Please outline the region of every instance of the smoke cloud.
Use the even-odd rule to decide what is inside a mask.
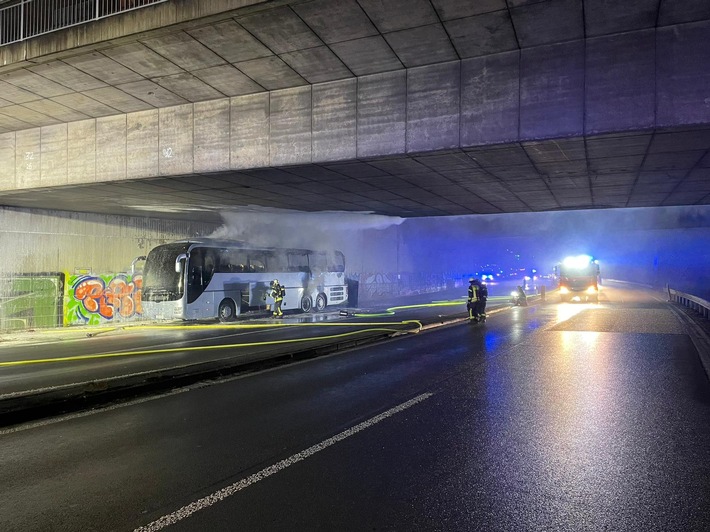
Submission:
[[[597,257],[607,275],[617,275],[655,284],[684,279],[706,280],[710,271],[710,206],[689,206],[685,207],[658,207],[419,218],[388,217],[367,213],[335,212],[305,212],[258,208],[222,212],[224,224],[210,237],[246,241],[255,246],[305,248],[323,251],[337,249],[345,253],[347,269],[352,273],[380,272],[469,274],[487,265],[497,265],[503,268],[523,267],[545,272],[566,255],[585,253]]]
[[[210,235],[211,238],[243,241],[258,247],[304,248],[322,251],[339,250],[343,252],[350,266],[358,270],[375,268],[371,265],[383,261],[378,244],[396,237],[396,227],[405,222],[403,218],[385,216],[367,213],[332,211],[316,212],[308,212],[253,207],[232,211],[222,211],[223,225]]]

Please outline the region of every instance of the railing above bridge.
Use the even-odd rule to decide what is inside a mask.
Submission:
[[[155,4],[166,2],[168,0],[15,0],[0,8],[0,46],[6,45],[73,26],[101,19],[110,16]]]

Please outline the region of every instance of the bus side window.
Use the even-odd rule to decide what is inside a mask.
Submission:
[[[230,259],[231,271],[234,273],[243,273],[248,271],[246,264],[248,260],[246,254],[243,250],[235,250],[230,255]]]
[[[327,271],[326,261],[326,257],[324,253],[320,252],[314,252],[316,253],[311,253],[309,257],[310,269],[318,272],[322,272]]]
[[[298,272],[309,273],[310,271],[308,264],[309,261],[307,252],[293,250],[286,253],[286,259],[288,264],[287,271],[294,272]]]
[[[249,272],[255,273],[262,272],[266,271],[266,258],[263,252],[256,253],[250,253],[248,259],[248,266]]]
[[[248,270],[245,266],[246,260],[245,254],[240,250],[235,251],[233,250],[221,249],[218,255],[218,259],[217,271],[221,273],[243,273]]]
[[[204,263],[203,273],[202,278],[202,287],[206,288],[209,283],[210,282],[215,271],[215,264],[216,260],[215,254],[212,250],[208,249],[205,254]]]

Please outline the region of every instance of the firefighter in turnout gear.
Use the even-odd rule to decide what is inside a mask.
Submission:
[[[476,283],[477,279],[471,278],[469,281],[467,307],[469,318],[469,320],[473,321],[477,321],[474,314],[475,306],[478,300],[479,294],[479,285]]]
[[[467,305],[469,316],[469,321],[474,322],[485,321],[486,317],[485,313],[485,309],[488,293],[487,287],[481,283],[481,281],[475,278],[471,278],[469,281],[468,298]]]
[[[480,281],[479,288],[479,299],[476,305],[475,313],[478,317],[478,321],[485,322],[487,316],[485,312],[487,303],[488,293],[488,289],[486,284]]]
[[[276,279],[271,282],[271,291],[269,295],[273,298],[274,302],[273,311],[273,317],[278,318],[283,318],[283,313],[281,307],[285,294],[285,288]]]

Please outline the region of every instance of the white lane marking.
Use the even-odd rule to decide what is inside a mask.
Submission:
[[[279,472],[345,439],[419,403],[431,397],[434,393],[425,393],[388,410],[340,433],[272,465],[231,485],[221,489],[203,498],[197,500],[144,526],[135,529],[134,532],[155,532],[178,522],[231,496],[253,484]]]

